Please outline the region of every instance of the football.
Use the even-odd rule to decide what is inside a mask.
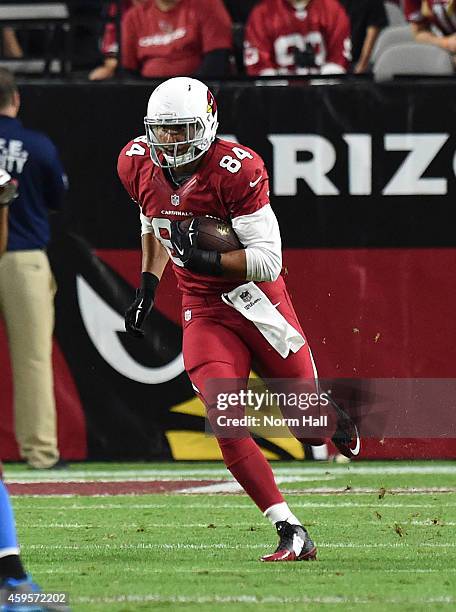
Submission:
[[[199,216],[198,248],[205,250],[215,250],[221,253],[227,252],[243,248],[237,237],[231,225],[225,221],[209,216]],[[182,231],[187,231],[193,218],[189,218],[180,222],[179,226]]]

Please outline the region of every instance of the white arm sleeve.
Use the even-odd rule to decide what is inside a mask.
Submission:
[[[270,205],[268,204],[252,214],[239,216],[232,219],[232,226],[242,244],[244,245],[246,253],[246,265],[247,269],[246,280],[259,281],[273,281],[279,277],[282,266],[282,255],[280,231],[276,217]]]
[[[151,221],[145,216],[140,212],[141,230],[141,236],[142,236],[149,233],[154,233],[154,230]]]

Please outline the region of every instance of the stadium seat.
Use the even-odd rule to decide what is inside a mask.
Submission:
[[[394,26],[405,25],[407,22],[404,14],[400,7],[395,4],[391,2],[386,1],[384,4],[388,20],[389,26]]]
[[[42,30],[44,46],[42,57],[26,57],[19,59],[11,59],[1,58],[0,65],[7,67],[13,71],[27,73],[40,73],[49,74],[53,72],[64,72],[67,68],[67,61],[69,50],[69,33],[70,29],[68,3],[54,2],[43,3],[36,2],[25,4],[1,4],[0,9],[0,27],[13,27],[16,31],[37,29]],[[63,32],[63,44],[59,45],[60,49],[58,54],[52,51],[52,47],[55,43],[55,36],[58,31]]]
[[[419,43],[403,43],[391,47],[385,50],[374,64],[374,76],[376,81],[382,81],[391,79],[396,75],[437,75],[441,76],[454,74],[454,65],[450,54],[436,46]]]
[[[401,26],[389,26],[382,30],[379,35],[373,49],[371,57],[371,62],[374,63],[378,60],[383,52],[387,49],[395,45],[403,43],[410,43],[414,42],[414,39],[411,27],[409,25]]]

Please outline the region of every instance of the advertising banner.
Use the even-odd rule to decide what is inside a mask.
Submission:
[[[363,82],[358,84],[267,86],[214,84],[213,91],[219,104],[220,136],[253,148],[264,158],[270,178],[271,203],[280,223],[284,252],[284,277],[322,379],[360,381],[382,399],[382,409],[389,417],[365,436],[363,458],[456,457],[455,433],[450,425],[456,364],[456,317],[454,206],[456,191],[456,138],[448,120],[455,115],[456,85],[433,83],[417,87],[412,83],[381,85]],[[143,118],[154,83],[124,84],[23,85],[21,118],[25,125],[46,132],[57,145],[70,181],[67,210],[54,224],[49,254],[58,285],[54,353],[55,387],[58,407],[60,444],[64,458],[97,460],[214,459],[220,457],[216,441],[205,433],[205,412],[186,375],[181,352],[182,331],[180,299],[171,270],[166,270],[142,342],[126,336],[122,317],[139,282],[141,261],[138,207],[128,197],[116,175],[117,154],[128,141],[143,133]],[[6,333],[0,328],[0,393],[4,417],[0,424],[0,444],[4,459],[17,459],[12,416],[13,394],[10,377]],[[257,440],[269,459],[303,458],[303,446],[290,436],[276,437],[270,432]],[[419,428],[406,421],[410,405],[419,413]],[[362,415],[369,414],[370,396],[363,399]],[[414,406],[413,397],[419,388],[420,401]],[[421,382],[432,378],[430,387]]]

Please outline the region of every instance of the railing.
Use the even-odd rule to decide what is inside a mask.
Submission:
[[[42,53],[37,56],[33,56],[25,54],[21,57],[6,57],[4,53],[0,60],[0,65],[7,67],[16,72],[30,74],[42,74],[48,76],[53,73],[67,74],[70,69],[71,29],[70,24],[70,13],[66,3],[35,3],[31,4],[17,4],[0,6],[0,28],[11,28],[23,31],[38,30],[42,31]],[[59,32],[61,37],[58,41]]]

